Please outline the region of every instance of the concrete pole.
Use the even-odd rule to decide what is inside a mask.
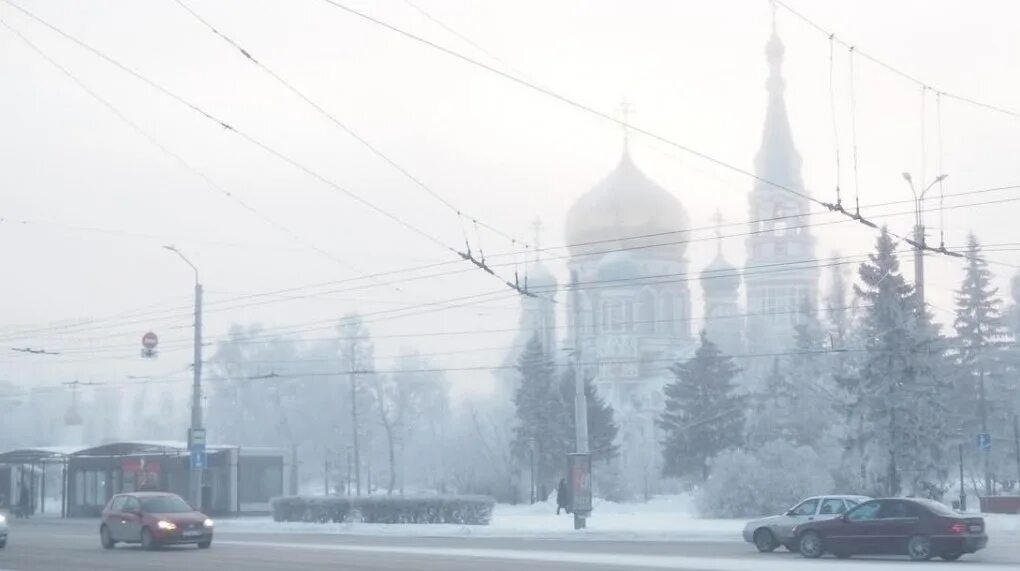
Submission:
[[[192,394],[191,427],[193,433],[201,430],[203,426],[202,391],[202,308],[203,286],[198,282],[196,269],[196,281],[194,290],[195,300],[194,335],[193,389]],[[203,509],[202,500],[202,491],[204,471],[200,469],[190,469],[189,486],[191,504],[199,510]]]
[[[576,279],[571,290],[573,299],[572,305],[574,313],[573,342],[573,364],[575,383],[575,425],[576,453],[589,454],[589,441],[587,411],[587,403],[585,391],[585,378],[583,370],[582,352],[579,327],[580,321],[580,311]],[[586,517],[590,514],[584,513],[574,512],[574,529],[584,529],[586,525]]]
[[[914,267],[915,289],[917,293],[918,302],[922,313],[925,307],[924,253],[925,238],[924,234],[925,230],[923,225],[919,222],[915,225],[914,234],[914,239],[916,243],[914,250]],[[920,218],[920,203],[917,203],[917,217]]]

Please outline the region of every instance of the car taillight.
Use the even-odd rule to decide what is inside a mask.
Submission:
[[[962,534],[966,532],[966,525],[961,522],[955,522],[950,527],[950,531],[955,534]]]

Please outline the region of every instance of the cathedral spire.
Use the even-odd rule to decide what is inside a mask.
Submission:
[[[756,174],[769,181],[798,190],[804,190],[801,178],[801,158],[794,145],[785,100],[785,81],[782,70],[785,52],[785,47],[779,36],[774,12],[771,33],[765,51],[769,71],[766,86],[768,97],[768,102],[761,146],[755,158]],[[756,188],[774,188],[770,184],[758,182]]]

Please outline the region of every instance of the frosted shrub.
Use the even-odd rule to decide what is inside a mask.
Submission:
[[[489,525],[494,507],[494,499],[487,496],[461,496],[440,495],[436,496],[375,496],[355,497],[291,496],[271,499],[274,521],[335,522],[354,522],[396,524],[440,524]]]
[[[816,452],[807,446],[797,447],[783,441],[771,441],[754,450],[730,449],[719,454],[712,460],[710,476],[697,496],[697,505],[703,517],[751,517],[781,513],[805,497],[832,492],[833,481],[828,468]]]

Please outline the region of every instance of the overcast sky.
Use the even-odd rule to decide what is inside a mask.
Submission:
[[[382,370],[404,345],[426,352],[467,351],[431,358],[440,367],[500,364],[512,332],[409,338],[398,334],[515,328],[519,300],[490,276],[475,271],[385,285],[423,272],[295,290],[286,296],[230,301],[241,296],[456,259],[452,253],[235,135],[0,3],[0,17],[198,171],[259,213],[252,213],[154,146],[0,25],[0,258],[4,274],[0,287],[0,380],[26,385],[71,381],[123,382],[128,375],[188,375],[192,271],[160,245],[175,244],[199,267],[207,293],[206,337],[216,341],[234,321],[292,329],[309,336],[332,335],[322,322],[351,310],[369,314]],[[531,243],[533,219],[543,220],[542,246],[562,245],[564,215],[575,200],[608,173],[620,156],[620,128],[315,0],[187,0],[197,12],[460,209],[501,230]],[[633,123],[741,168],[750,169],[759,143],[766,100],[764,51],[773,13],[767,0],[519,0],[511,2],[452,0],[341,0],[357,9],[611,114],[624,96],[634,105]],[[462,247],[464,236],[491,256],[512,250],[509,240],[460,222],[458,217],[241,56],[171,0],[15,1],[163,86],[452,247]],[[790,0],[793,6],[841,38],[937,88],[1012,109],[1020,108],[1020,6],[1009,1]],[[922,173],[922,97],[918,86],[858,56],[855,60],[860,202],[866,204],[910,198],[900,172]],[[782,9],[776,20],[786,49],[787,102],[808,192],[831,202],[837,182],[829,84],[829,40]],[[944,98],[941,105],[943,159],[949,193],[1020,183],[1020,119]],[[631,141],[635,163],[684,203],[694,227],[708,226],[716,209],[730,222],[746,220],[750,179],[638,135]],[[943,227],[948,245],[961,245],[971,229],[989,244],[1014,243],[1019,202],[946,210]],[[847,51],[837,46],[833,70],[844,197],[853,197]],[[846,222],[817,228],[818,255],[866,253],[872,246],[875,232]],[[960,261],[930,256],[927,295],[944,322],[960,275]],[[935,177],[938,159],[935,96],[927,94],[925,179]],[[706,230],[688,250],[689,270],[700,270],[715,250]],[[157,361],[138,358],[139,339],[148,329],[159,333],[165,350]],[[487,293],[472,305],[424,313],[420,304]],[[1015,190],[946,199],[948,205],[1018,197]],[[723,243],[731,262],[743,263],[743,238]],[[75,333],[58,332],[69,320],[104,320]],[[30,347],[63,352],[60,356],[24,355],[8,347]],[[908,232],[912,216],[884,218],[896,232]],[[459,374],[462,386],[485,385],[487,374]],[[989,253],[1001,264],[1020,264],[1020,252]],[[1013,267],[994,265],[1005,294]],[[937,242],[940,214],[931,211],[925,218]],[[158,315],[131,316],[131,312],[175,309]],[[562,259],[548,264],[563,279]],[[407,307],[412,316],[383,312]],[[45,328],[32,336],[10,332]]]

